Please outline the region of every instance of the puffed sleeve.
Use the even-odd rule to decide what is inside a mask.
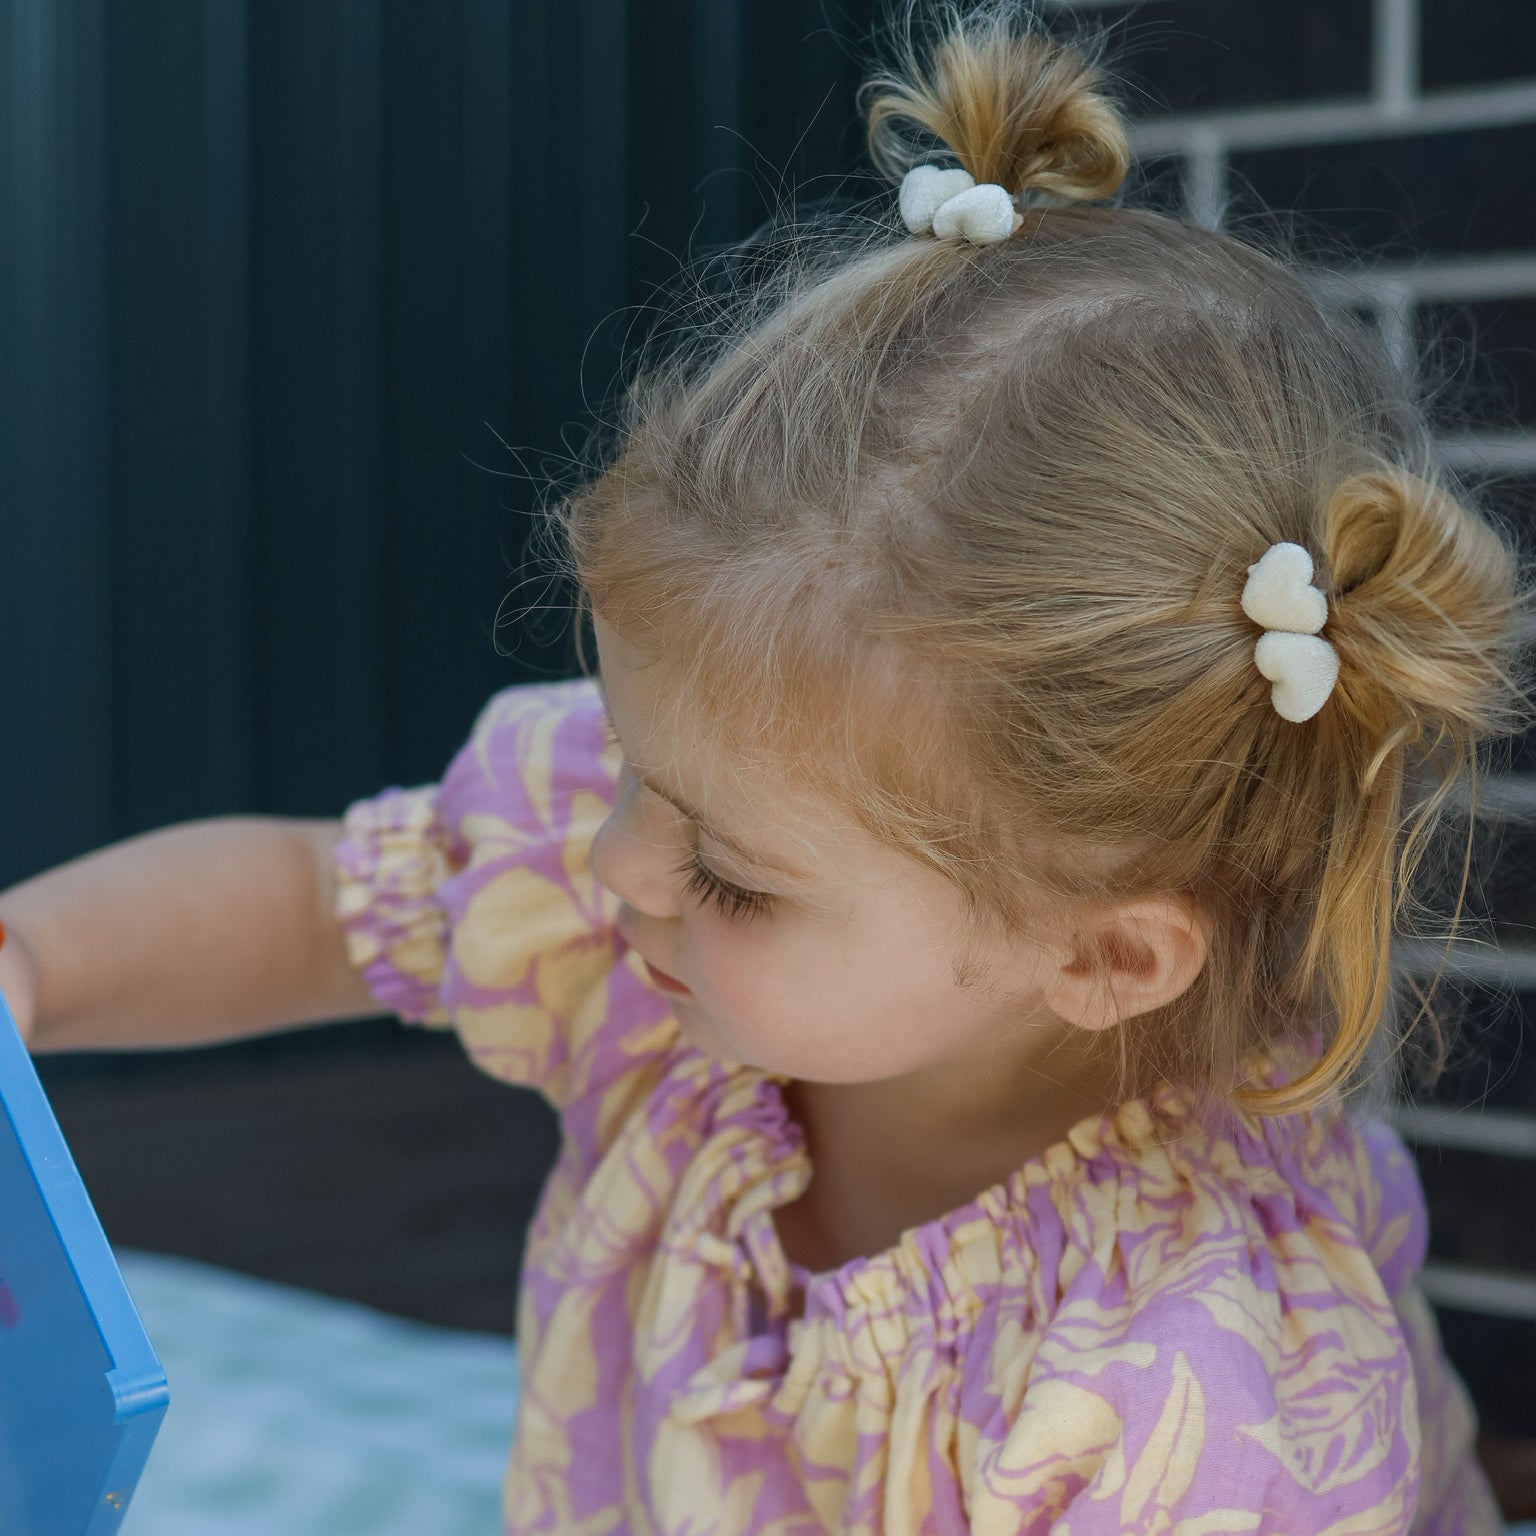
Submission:
[[[1435,1318],[1418,1284],[1410,1283],[1395,1301],[1413,1359],[1418,1392],[1422,1443],[1422,1468],[1419,1505],[1412,1536],[1504,1536],[1504,1520],[1476,1453],[1477,1417],[1467,1390],[1445,1356]]]
[[[1338,1531],[1404,1536],[1412,1529],[1418,1479],[1418,1427],[1401,1333],[1375,1306],[1322,1290],[1306,1298],[1291,1317],[1234,1274],[1226,1285],[1193,1285],[1132,1309],[1088,1301],[1064,1307],[1041,1343],[1022,1405],[1006,1438],[982,1466],[971,1518],[972,1536],[1174,1536],[1228,1536],[1317,1536]]]
[[[493,1075],[541,1089],[559,1108],[570,1091],[567,1069],[613,1017],[612,972],[626,949],[615,928],[618,900],[598,884],[587,862],[594,835],[612,807],[620,756],[608,736],[596,683],[583,679],[508,687],[490,699],[438,785],[392,787],[348,807],[336,853],[337,907],[350,957],[383,1007],[409,1022],[456,1028],[475,1064]]]
[[[1345,1530],[1406,1536],[1412,1526],[1418,1483],[1418,1420],[1403,1395],[1413,1382],[1402,1357],[1401,1338],[1370,1315],[1317,1298],[1329,1319],[1301,1317],[1281,1328],[1268,1346],[1211,1317],[1202,1298],[1191,1295],[1142,1308],[1132,1320],[1096,1307],[1062,1318],[1041,1345],[1027,1395],[1010,1433],[983,1471],[971,1523],[973,1536],[1161,1536],[1178,1531],[1216,1536],[1242,1531],[1260,1536],[1314,1536]],[[1233,1295],[1225,1303],[1244,1310],[1253,1300]],[[1321,1324],[1315,1335],[1285,1337]]]
[[[1219,1536],[1239,1532],[1263,1536],[1415,1536],[1447,1528],[1424,1519],[1419,1497],[1426,1470],[1414,1331],[1398,1313],[1405,1283],[1422,1258],[1422,1216],[1389,1153],[1400,1148],[1386,1132],[1365,1135],[1340,1117],[1301,1115],[1236,1123],[1228,1134],[1207,1134],[1190,1121],[1138,1141],[1090,1145],[1053,1195],[1050,1223],[1032,1227],[1041,1275],[1028,1305],[1039,1321],[1034,1350],[991,1372],[1000,1392],[977,1447],[971,1525],[974,1536]],[[1040,1238],[1058,1231],[1059,1259]]]
[[[1444,1352],[1437,1323],[1418,1281],[1427,1252],[1428,1216],[1414,1159],[1396,1132],[1378,1121],[1362,1126],[1361,1149],[1375,1177],[1361,1184],[1370,1197],[1362,1214],[1370,1243],[1370,1254],[1397,1311],[1414,1372],[1421,1440],[1421,1477],[1413,1536],[1502,1536],[1504,1521],[1476,1454],[1477,1418],[1470,1396]]]

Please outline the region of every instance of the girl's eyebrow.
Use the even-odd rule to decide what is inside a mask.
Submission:
[[[811,878],[803,872],[781,861],[751,850],[733,837],[711,825],[679,795],[660,784],[647,772],[632,764],[636,775],[649,790],[677,810],[708,836],[728,848],[739,858],[752,865],[772,871],[798,881],[807,881]],[[607,697],[600,678],[594,678],[610,728],[617,734],[608,705]]]
[[[678,795],[660,785],[647,773],[635,766],[634,771],[648,789],[680,812],[708,836],[725,846],[747,863],[770,870],[796,880],[807,880],[808,876],[780,861],[750,850],[736,839],[711,825]]]

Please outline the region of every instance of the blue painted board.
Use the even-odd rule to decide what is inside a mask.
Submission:
[[[12,1017],[0,997],[0,1536],[106,1536],[117,1531],[169,1403],[167,1382]]]

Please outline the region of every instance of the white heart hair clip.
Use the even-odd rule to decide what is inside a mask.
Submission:
[[[1023,222],[1012,195],[998,183],[977,184],[966,170],[925,164],[913,167],[904,177],[899,194],[900,213],[908,230],[916,234],[931,232],[939,238],[963,238],[977,244],[989,244],[1008,238]]]
[[[1250,568],[1240,603],[1246,615],[1266,630],[1255,645],[1255,661],[1261,674],[1272,682],[1271,699],[1274,708],[1286,720],[1299,723],[1312,717],[1323,707],[1338,680],[1339,660],[1334,646],[1318,634],[1328,620],[1327,596],[1312,583],[1314,564],[1311,555],[1300,545],[1283,541],[1275,544]]]

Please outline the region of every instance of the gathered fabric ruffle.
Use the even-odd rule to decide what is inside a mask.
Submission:
[[[454,868],[450,847],[435,835],[434,786],[411,789],[393,788],[349,807],[343,816],[344,836],[334,853],[337,882],[336,912],[341,921],[349,957],[381,1005],[405,1021],[444,1027],[452,1021],[438,994],[449,939],[447,917],[436,895]]]

